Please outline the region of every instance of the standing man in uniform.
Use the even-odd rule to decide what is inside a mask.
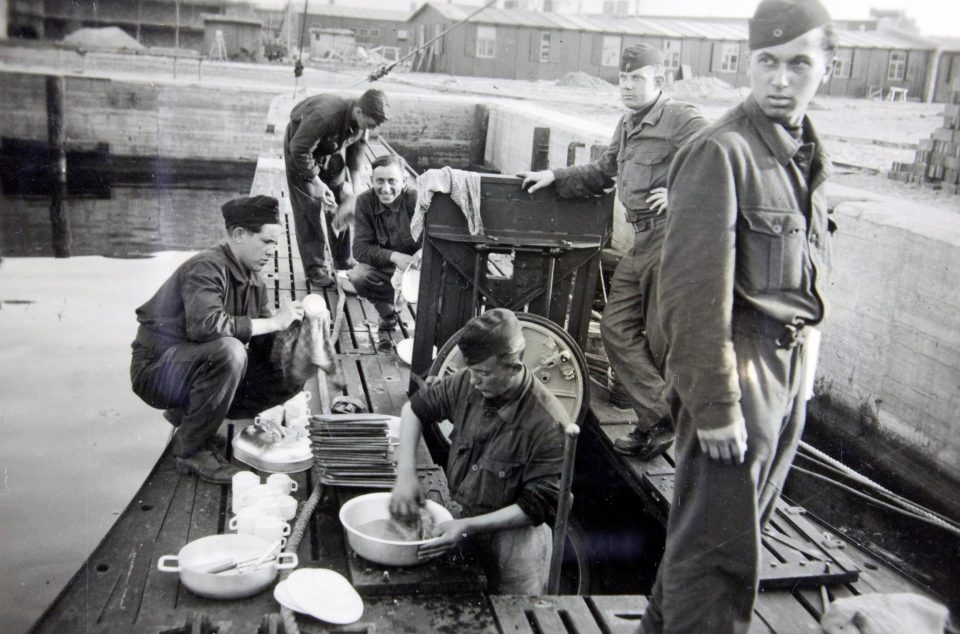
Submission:
[[[417,240],[412,239],[410,223],[417,207],[417,190],[405,186],[403,163],[398,156],[387,155],[377,158],[372,164],[372,188],[357,196],[354,229],[353,253],[357,263],[347,275],[360,296],[372,300],[380,318],[379,329],[385,332],[394,331],[399,320],[395,304],[395,289],[390,281],[396,269],[405,269],[413,260],[413,256],[420,248]]]
[[[325,212],[339,205],[338,215],[351,216],[354,202],[354,187],[360,180],[361,157],[368,131],[376,128],[388,119],[386,95],[379,90],[369,89],[358,99],[346,99],[330,94],[321,94],[306,98],[293,108],[284,141],[284,158],[298,247],[307,279],[318,288],[331,288],[335,283],[332,272],[328,270],[324,257],[325,238],[322,223],[327,222],[328,231],[333,235],[332,229],[325,217]],[[350,240],[348,228],[344,228],[330,246],[336,268],[349,268]],[[346,169],[351,171],[351,181],[346,180]]]
[[[275,316],[269,307],[267,289],[258,272],[273,259],[280,233],[278,200],[267,195],[234,199],[221,206],[227,232],[226,242],[197,254],[181,265],[150,299],[136,310],[139,327],[132,349],[131,376],[133,391],[150,406],[167,410],[163,415],[177,428],[171,444],[179,470],[213,483],[228,484],[239,469],[227,463],[219,452],[217,431],[225,417],[245,418],[290,399],[303,385],[290,385],[281,367],[270,359],[274,336],[304,315],[299,301],[284,306]]]
[[[519,320],[510,310],[499,308],[488,311],[467,323],[457,344],[468,367],[418,391],[402,409],[397,477],[390,504],[391,515],[404,522],[416,517],[424,499],[416,471],[416,452],[422,425],[448,420],[454,425],[446,474],[452,499],[462,505],[462,517],[435,526],[434,535],[440,539],[420,549],[421,558],[435,557],[463,543],[487,572],[489,592],[500,594],[542,595],[546,588],[553,537],[549,526],[555,518],[563,456],[563,429],[568,419],[562,404],[525,368],[522,359],[525,343]]]
[[[828,218],[824,185],[831,167],[806,112],[819,86],[830,77],[836,41],[829,14],[818,0],[762,0],[749,24],[751,94],[678,153],[669,177],[670,207],[662,260],[658,303],[667,350],[666,374],[677,431],[675,490],[669,518],[665,551],[642,627],[645,634],[703,632],[722,634],[748,632],[757,592],[760,569],[760,531],[772,514],[801,435],[816,358],[812,327],[823,321],[826,305],[822,295],[828,286],[830,237],[835,225]]]
[[[532,192],[552,184],[561,197],[582,197],[600,194],[616,182],[617,196],[625,209],[626,218],[635,233],[633,247],[623,256],[614,273],[601,323],[601,334],[611,365],[633,404],[638,420],[630,434],[615,441],[616,450],[647,460],[665,451],[673,440],[673,433],[661,372],[662,359],[653,356],[648,343],[648,329],[656,327],[656,320],[650,313],[653,306],[668,203],[666,182],[668,169],[677,150],[708,123],[696,107],[671,100],[661,92],[666,79],[662,51],[646,45],[634,45],[624,49],[621,56],[619,86],[622,103],[632,111],[620,118],[609,147],[598,160],[590,164],[519,174],[524,180],[521,186]]]

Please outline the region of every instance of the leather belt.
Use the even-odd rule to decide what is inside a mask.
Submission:
[[[743,330],[773,339],[779,348],[792,349],[806,341],[805,320],[798,318],[790,323],[784,323],[751,309],[734,309],[734,327]]]
[[[633,226],[635,233],[642,233],[650,230],[666,221],[666,216],[662,214],[655,216],[639,220],[629,223]]]

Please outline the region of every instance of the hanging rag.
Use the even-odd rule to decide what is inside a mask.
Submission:
[[[455,204],[461,208],[467,221],[468,229],[471,235],[480,235],[484,233],[480,212],[480,173],[470,172],[444,167],[426,171],[417,178],[418,205],[410,224],[411,237],[415,240],[419,239],[423,229],[424,217],[429,208],[434,192],[448,193]]]
[[[821,626],[826,634],[900,634],[908,632],[912,634],[943,634],[950,614],[946,607],[932,600],[920,595],[908,593],[897,593],[885,594],[873,593],[838,599],[831,603],[821,620]]]
[[[276,336],[271,354],[271,362],[281,368],[286,379],[292,385],[302,385],[318,368],[328,375],[333,375],[336,368],[333,338],[330,333],[331,327],[330,313],[321,298],[319,303],[304,301],[305,310],[303,319],[292,323],[288,328]]]

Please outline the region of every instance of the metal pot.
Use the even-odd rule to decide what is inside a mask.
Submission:
[[[239,461],[262,471],[273,473],[293,473],[308,470],[313,463],[313,455],[308,437],[301,437],[292,430],[273,421],[258,417],[253,425],[249,425],[233,439],[234,457]]]
[[[408,566],[422,563],[417,554],[419,547],[434,540],[402,541],[382,539],[362,533],[355,528],[371,521],[390,518],[389,506],[390,492],[377,492],[356,497],[345,503],[340,509],[339,518],[347,533],[348,543],[358,555],[372,562],[393,566]],[[440,504],[427,499],[426,508],[438,524],[453,519],[449,511]]]
[[[215,573],[205,570],[228,567],[231,562],[250,561],[267,552],[272,544],[263,538],[246,534],[224,534],[204,537],[193,541],[181,548],[177,555],[165,555],[158,560],[158,569],[163,572],[178,572],[182,583],[192,592],[201,596],[217,599],[231,599],[252,596],[267,588],[274,580],[279,570],[295,568],[299,563],[296,553],[283,552],[259,565],[229,569]]]

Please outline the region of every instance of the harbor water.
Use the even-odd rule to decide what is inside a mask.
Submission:
[[[149,298],[166,277],[194,251],[218,242],[222,235],[221,203],[249,192],[249,176],[189,187],[152,181],[114,184],[105,194],[69,196],[65,206],[71,222],[74,258],[53,259],[48,197],[4,194],[0,200],[0,325],[4,340],[0,348],[0,537],[0,620],[2,632],[23,632],[30,626],[79,568],[135,494],[168,440],[170,428],[159,412],[142,403],[129,389],[130,344],[136,332],[135,308]]]

